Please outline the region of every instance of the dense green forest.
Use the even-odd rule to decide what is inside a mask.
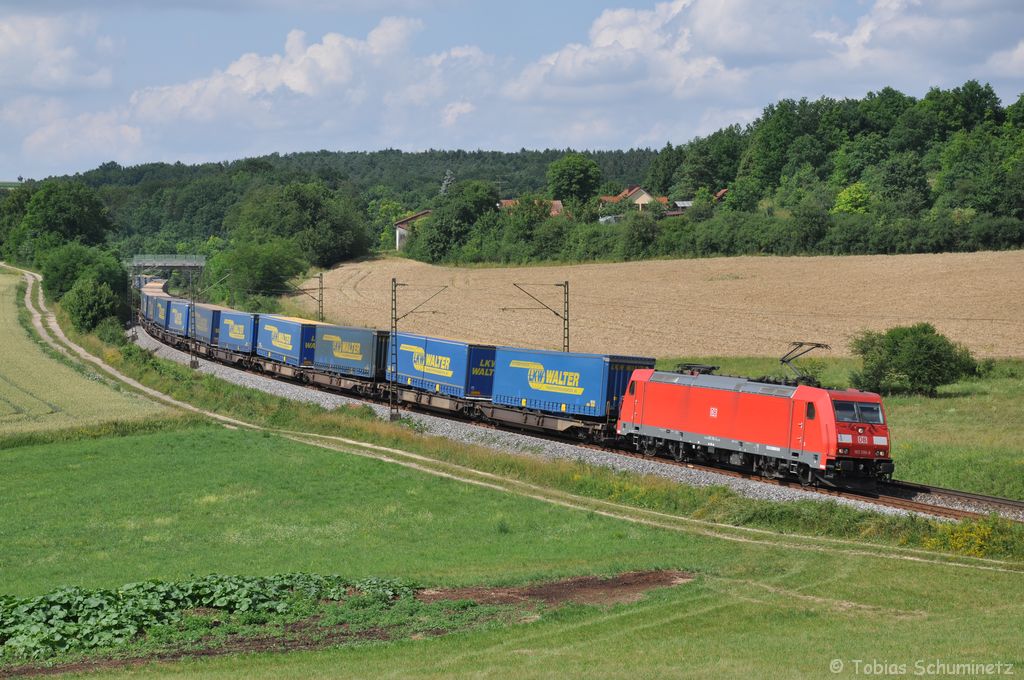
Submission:
[[[662,218],[657,204],[641,212],[623,205],[601,203],[598,189],[566,200],[567,215],[551,218],[539,200],[525,201],[511,210],[497,211],[485,201],[468,200],[465,192],[451,192],[435,200],[435,214],[415,226],[409,253],[429,261],[476,262],[572,261],[749,254],[849,254],[935,252],[1024,247],[1024,94],[1005,109],[990,86],[970,81],[950,90],[933,88],[920,100],[888,87],[859,99],[784,100],[767,106],[760,117],[746,127],[734,125],[677,146],[668,143],[651,162],[642,185],[654,193],[693,203],[682,216]],[[627,214],[616,224],[598,224],[597,217],[612,212]],[[487,187],[477,186],[468,192],[475,195]]]
[[[747,126],[734,125],[659,151],[544,151],[308,152],[195,165],[157,163],[126,167],[111,162],[79,175],[23,183],[0,190],[0,255],[13,262],[65,272],[75,268],[96,273],[93,284],[113,283],[110,261],[143,252],[199,253],[209,257],[205,285],[211,298],[268,307],[288,279],[312,266],[326,267],[393,244],[392,222],[404,215],[430,207],[434,214],[414,224],[407,249],[411,256],[433,262],[523,262],[746,254],[832,254],[926,252],[1012,248],[1024,246],[1024,95],[1005,108],[990,86],[970,81],[953,89],[933,88],[920,100],[887,87],[858,99],[783,100],[766,107],[761,116]],[[605,203],[598,198],[635,184],[672,199],[693,202],[680,216],[663,216],[664,207],[654,202],[641,211],[626,203]],[[552,217],[549,199],[559,199],[566,210]],[[500,209],[498,200],[516,197],[519,204]]]

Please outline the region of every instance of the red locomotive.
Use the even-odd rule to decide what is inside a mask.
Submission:
[[[770,477],[798,477],[804,484],[821,483],[832,486],[848,486],[890,479],[893,471],[888,431],[880,396],[855,390],[831,390],[805,385],[785,385],[700,373],[672,373],[646,369],[634,371],[621,405],[616,431],[643,453],[668,455],[677,460],[699,460],[743,468]]]

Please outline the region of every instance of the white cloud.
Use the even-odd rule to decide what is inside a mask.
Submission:
[[[931,86],[953,87],[970,78],[990,81],[1004,100],[1024,90],[1024,3],[1019,0],[879,0],[769,3],[751,0],[644,0],[645,7],[623,7],[581,15],[581,26],[564,25],[567,39],[538,53],[527,39],[493,52],[451,36],[488,34],[462,24],[461,0],[422,0],[431,27],[409,16],[384,18],[363,34],[280,32],[280,47],[256,50],[245,32],[234,36],[248,46],[200,69],[198,78],[167,76],[143,86],[125,82],[97,92],[97,86],[111,83],[113,58],[159,59],[158,54],[124,54],[135,47],[129,36],[104,36],[95,22],[80,14],[0,18],[0,122],[8,131],[8,149],[0,145],[0,162],[20,150],[19,172],[43,167],[56,173],[70,156],[87,167],[111,157],[195,161],[310,149],[441,148],[612,148],[682,142],[736,122],[749,123],[765,105],[782,97],[857,96],[890,85],[919,97]],[[202,19],[234,31],[252,6],[238,0],[168,0],[172,11],[203,11]],[[542,1],[527,0],[520,12],[497,19],[528,36]],[[318,15],[339,26],[350,17],[337,9],[342,1]],[[286,0],[255,0],[263,12],[276,13]],[[380,3],[363,3],[359,21],[382,12]],[[56,11],[71,0],[39,0]],[[420,0],[381,0],[393,9]],[[324,0],[296,0],[312,12]],[[155,10],[141,8],[139,20],[154,20]],[[124,68],[127,78],[151,71],[144,68]],[[181,70],[204,63],[198,51]],[[176,73],[176,64],[165,64],[151,72]],[[289,22],[293,14],[274,13]]]
[[[0,17],[0,85],[31,90],[82,89],[109,87],[112,79],[111,68],[96,64],[91,53],[97,51],[97,41],[103,38],[96,36],[96,23],[87,18],[32,16],[15,16]]]
[[[475,105],[467,101],[459,101],[448,104],[442,111],[441,120],[441,124],[446,127],[450,127],[456,124],[462,117],[475,111],[476,109]]]
[[[51,159],[63,162],[73,162],[81,159],[98,157],[125,162],[134,160],[142,141],[142,133],[139,128],[129,124],[118,113],[83,114],[70,118],[56,118],[38,128],[24,139],[22,146],[26,155],[44,154]]]
[[[42,97],[33,95],[20,97],[14,99],[0,107],[0,121],[6,128],[16,128],[37,127],[41,124],[49,122],[66,115],[66,106],[60,99],[53,97]]]
[[[270,96],[280,93],[312,97],[354,82],[359,71],[379,67],[381,63],[403,52],[410,36],[421,28],[421,21],[404,18],[385,18],[362,40],[333,33],[325,34],[320,42],[307,46],[305,32],[294,30],[287,35],[283,53],[264,56],[253,53],[245,54],[222,71],[217,70],[207,77],[180,84],[147,88],[133,93],[130,104],[141,119],[159,121],[186,119],[207,121],[229,114],[264,113],[271,108]],[[358,86],[351,91],[358,100],[359,91]]]
[[[476,46],[467,45],[452,48],[446,51],[411,60],[402,65],[399,72],[391,73],[387,79],[389,85],[382,98],[384,105],[390,108],[406,108],[410,106],[427,106],[432,102],[451,99],[452,93],[472,92],[478,95],[493,90],[495,78],[494,59]]]
[[[814,35],[837,61],[837,67],[857,70],[858,74],[877,78],[911,72],[914,77],[929,79],[925,85],[950,84],[946,80],[964,80],[971,77],[985,79],[993,73],[981,64],[991,52],[991,44],[1004,43],[1011,36],[1019,40],[1020,26],[1024,24],[1024,4],[1011,0],[978,0],[974,2],[958,2],[910,0],[876,0],[869,10],[848,30],[817,30]]]
[[[1019,79],[1024,73],[1024,38],[1013,48],[996,52],[987,60],[986,65],[995,73],[1008,77],[1014,77]]]
[[[505,95],[515,100],[578,100],[599,101],[645,92],[652,96],[669,95],[680,99],[690,97],[702,90],[735,87],[743,80],[740,72],[727,68],[718,55],[694,52],[692,31],[688,25],[686,10],[692,3],[688,0],[658,3],[653,10],[622,9],[606,10],[591,24],[588,44],[571,43],[527,66],[504,90]]]

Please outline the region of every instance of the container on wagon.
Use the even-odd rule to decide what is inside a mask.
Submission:
[[[258,324],[256,354],[270,359],[294,366],[312,366],[314,358],[316,321],[273,315],[260,316]]]
[[[315,341],[314,364],[317,368],[336,373],[373,379],[381,379],[386,371],[389,332],[371,329],[319,324],[315,326]]]
[[[151,305],[152,307],[150,320],[162,328],[166,328],[169,316],[169,306],[172,298],[164,296],[157,296],[155,295],[151,297]]]
[[[485,399],[490,397],[493,384],[495,347],[486,345],[478,345],[399,332],[396,337],[389,342],[387,364],[387,379],[408,386],[431,392],[445,394],[461,398],[476,398]],[[391,359],[397,352],[397,368]]]
[[[168,307],[168,314],[166,327],[168,331],[180,336],[188,337],[190,330],[190,311],[191,305],[189,301],[176,299],[172,299]]]
[[[653,368],[656,361],[652,358],[573,353],[505,347],[498,347],[495,356],[494,390],[492,400],[496,404],[554,413],[604,418],[617,416],[620,403],[633,371],[640,368]]]
[[[221,315],[222,311],[233,311],[222,306],[206,304],[196,304],[193,310],[194,317],[193,324],[195,339],[208,345],[216,345],[219,333]]]
[[[217,334],[217,346],[223,349],[240,353],[251,354],[255,345],[256,325],[260,315],[226,309],[222,309],[220,315]]]

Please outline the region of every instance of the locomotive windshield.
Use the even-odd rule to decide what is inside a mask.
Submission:
[[[876,424],[884,424],[883,415],[879,404],[864,402],[834,401],[834,405],[837,421],[842,422]]]

